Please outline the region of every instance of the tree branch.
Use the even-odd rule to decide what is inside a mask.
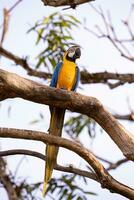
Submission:
[[[99,156],[95,155],[95,157],[103,162],[107,163],[109,166],[105,169],[107,170],[111,170],[115,169],[124,163],[128,162],[129,160],[126,158],[121,159],[114,163],[110,161]]]
[[[52,75],[51,74],[46,72],[40,71],[35,70],[30,67],[27,61],[27,59],[21,58],[8,51],[1,46],[0,47],[0,54],[5,57],[13,61],[16,65],[20,65],[24,69],[26,70],[28,75],[33,76],[40,78],[45,78],[43,79],[51,78]]]
[[[134,136],[127,131],[104,107],[96,98],[92,97],[85,96],[74,92],[70,92],[59,89],[49,87],[35,82],[21,77],[16,74],[7,72],[8,71],[0,70],[0,100],[3,100],[9,98],[13,98],[17,97],[34,102],[67,109],[73,111],[84,114],[88,116],[93,118],[109,135],[112,139],[118,146],[125,156],[129,159],[134,160]]]
[[[112,89],[121,85],[125,83],[133,83],[134,81],[134,74],[129,74],[131,73],[126,74],[114,73],[106,72],[90,73],[86,71],[82,71],[81,74],[81,82],[84,84],[98,83],[102,83],[106,84]],[[114,80],[118,81],[117,83],[113,84],[108,81],[110,80]]]
[[[69,173],[72,173],[82,176],[89,178],[98,182],[97,175],[96,177],[95,173],[90,172],[83,170],[81,170],[72,166],[73,165],[70,165],[67,167],[56,164],[54,168],[56,170]],[[0,157],[3,156],[16,155],[20,154],[18,155],[22,154],[23,155],[27,155],[39,158],[45,161],[46,159],[46,157],[42,154],[41,153],[29,150],[19,149],[16,149],[12,150],[0,151]]]
[[[85,148],[80,144],[75,142],[70,141],[70,140],[59,137],[51,136],[53,135],[46,134],[42,132],[27,130],[12,129],[4,128],[0,128],[0,136],[8,138],[7,137],[20,139],[24,139],[40,141],[51,144],[60,146],[64,148],[66,148],[76,153],[84,159],[94,170],[100,183],[103,188],[106,188],[113,192],[115,192],[124,196],[130,199],[133,199],[134,197],[134,190],[129,187],[122,184],[117,181],[107,172],[103,166],[90,151]]]
[[[9,9],[7,9],[8,16],[20,3],[24,0],[20,0],[16,1]],[[2,28],[4,24],[3,22],[0,26],[0,28]]]
[[[97,30],[95,32],[87,28],[86,29],[91,33],[97,37],[100,38],[104,38],[108,39],[117,50],[120,54],[123,57],[133,62],[134,61],[134,57],[132,49],[128,44],[132,44],[134,40],[134,34],[132,29],[130,25],[130,16],[132,17],[133,12],[134,14],[133,4],[132,4],[130,9],[129,16],[126,20],[122,20],[122,22],[124,26],[127,30],[127,33],[128,37],[124,39],[120,39],[116,32],[114,25],[113,25],[111,17],[109,12],[105,15],[104,11],[100,8],[95,8],[92,4],[91,6],[95,12],[99,15],[103,22],[104,26],[103,30],[101,25],[101,27],[97,25],[95,26]]]
[[[99,182],[99,181],[95,173],[83,170],[81,170],[72,166],[73,165],[70,165],[67,167],[56,164],[54,168],[55,170],[69,173],[73,173],[79,175],[93,180]],[[46,159],[45,155],[41,154],[41,153],[29,150],[21,149],[12,149],[14,150],[10,150],[0,151],[0,157],[14,155],[25,155],[32,156],[38,158],[39,158],[45,161]],[[106,169],[109,170],[115,169],[119,166],[124,163],[128,161],[128,159],[122,159],[118,161],[115,163],[113,163],[104,159],[103,159],[100,157],[96,156],[97,159],[98,157],[98,159],[108,163],[109,165],[110,166]]]
[[[89,2],[94,1],[92,0],[42,0],[42,1],[44,4],[45,5],[57,7],[60,6],[69,6],[73,8],[75,8],[75,6]]]
[[[134,121],[134,113],[132,111],[132,113],[124,115],[114,114],[114,117],[120,120],[127,120]]]
[[[126,158],[119,160],[116,162],[115,163],[111,163],[107,169],[107,170],[111,170],[115,169],[124,163],[128,162],[128,159]]]
[[[102,83],[107,85],[112,89],[126,83],[134,83],[134,74],[129,74],[131,73],[126,74],[114,73],[107,72],[91,73],[87,72],[89,71],[83,70],[85,71],[81,71],[81,83],[84,84]],[[41,71],[38,71],[30,67],[30,66],[28,63],[27,59],[21,58],[8,51],[2,47],[0,45],[0,54],[5,57],[13,61],[16,65],[20,65],[22,68],[26,70],[28,75],[33,76],[40,78],[47,79],[52,77],[52,74],[50,73],[45,72]],[[115,83],[114,84],[109,82],[111,80],[115,80],[119,82]]]

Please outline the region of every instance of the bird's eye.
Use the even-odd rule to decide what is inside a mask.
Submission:
[[[70,48],[69,53],[73,53],[74,51],[75,50],[71,49]]]

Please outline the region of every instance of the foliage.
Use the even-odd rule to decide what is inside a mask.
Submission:
[[[44,19],[35,23],[35,25],[27,32],[35,31],[37,34],[36,45],[37,45],[42,42],[43,44],[43,49],[37,57],[38,61],[36,65],[36,68],[39,68],[41,65],[42,64],[50,70],[50,67],[54,68],[61,58],[63,54],[63,53],[66,49],[68,47],[73,44],[74,44],[74,39],[71,32],[73,28],[78,28],[80,24],[80,21],[75,18],[74,16],[67,14],[65,14],[63,15],[57,12],[54,13],[46,17],[44,17]]]
[[[36,193],[38,192],[39,188],[40,187],[42,183],[41,182],[30,184],[25,180],[22,180],[20,184],[15,186],[16,193],[20,200],[35,200],[40,199]]]
[[[84,115],[80,114],[75,117],[71,117],[65,124],[65,129],[68,135],[75,139],[80,135],[82,131],[86,128],[87,130],[88,135],[92,138],[94,138],[96,134],[96,129],[95,131],[96,126],[96,122],[92,119]]]
[[[57,200],[88,200],[88,195],[97,195],[96,193],[84,190],[82,184],[82,183],[87,184],[86,178],[75,174],[64,174],[59,178],[52,178],[49,182],[48,187],[46,192],[46,196],[48,196],[52,199],[55,199],[55,195]],[[8,175],[9,179],[12,184],[18,198],[18,199],[23,200],[40,200],[44,198],[40,198],[41,194],[42,182],[39,182],[30,184],[27,178],[23,178],[19,177],[16,176],[17,172],[21,166],[22,159],[21,161],[17,167],[14,174],[10,171],[10,172]],[[80,184],[81,182],[81,186],[79,185],[78,187],[77,182],[78,180]],[[5,169],[3,170],[6,170],[6,164],[4,164]],[[3,162],[5,162],[4,159]]]
[[[80,176],[72,174],[70,175],[62,175],[62,177],[60,178],[54,179],[54,178],[50,180],[48,189],[47,190],[47,194],[53,199],[55,199],[51,196],[53,195],[57,197],[56,199],[59,200],[86,200],[89,198],[86,196],[91,195],[96,195],[96,193],[92,192],[86,191],[81,187],[76,184],[77,178]],[[85,184],[86,183],[87,183],[85,178],[83,178]]]
[[[0,157],[0,179],[1,185],[2,183],[4,187],[7,188],[11,185],[12,185],[12,188],[10,188],[10,192],[13,191],[16,193],[17,199],[22,200],[35,200],[40,199],[37,197],[39,196],[35,194],[38,193],[40,185],[42,185],[42,183],[38,182],[39,183],[30,184],[28,180],[26,178],[22,178],[17,176],[17,171],[20,169],[23,159],[21,159],[21,160],[17,166],[15,171],[14,173],[8,169],[8,164],[7,166],[6,160]],[[23,158],[25,157],[21,157]]]

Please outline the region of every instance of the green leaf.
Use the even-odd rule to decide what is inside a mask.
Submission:
[[[32,125],[37,123],[41,120],[37,119],[34,119],[36,120],[33,120],[28,124]]]
[[[42,22],[42,24],[44,24],[45,25],[46,23],[47,25],[50,20],[50,17],[48,16],[47,18],[46,16]]]
[[[92,192],[84,191],[85,194],[92,195],[96,195],[97,196],[99,194]]]
[[[49,61],[53,67],[53,69],[56,65],[56,63],[55,59],[53,59],[49,58]]]
[[[68,17],[72,19],[72,20],[76,22],[76,24],[81,24],[80,20],[79,20],[72,15],[67,15]]]
[[[42,37],[43,31],[44,33],[44,28],[40,29],[36,32],[38,32],[37,42],[36,40],[36,45],[39,43]]]

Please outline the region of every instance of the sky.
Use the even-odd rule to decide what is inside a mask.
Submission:
[[[23,0],[21,4],[11,13],[9,30],[4,42],[4,47],[15,54],[22,57],[29,56],[29,60],[30,64],[34,64],[37,60],[35,58],[41,47],[37,47],[35,44],[36,34],[33,33],[29,34],[26,33],[29,28],[38,20],[48,15],[53,12],[58,11],[64,14],[68,13],[73,15],[82,21],[86,21],[86,27],[94,30],[95,25],[98,24],[103,27],[102,22],[99,17],[88,4],[81,5],[75,10],[62,10],[62,8],[55,8],[43,5],[43,3],[39,0],[28,0],[30,1]],[[96,72],[103,71],[127,73],[134,73],[133,63],[121,57],[118,52],[110,43],[110,42],[104,39],[99,39],[82,28],[79,30],[73,30],[73,34],[77,43],[82,46],[82,56],[78,63],[81,70],[85,68],[90,72]],[[47,131],[49,125],[48,106],[38,104],[19,99],[1,101],[0,114],[0,126],[5,127],[20,128]],[[78,89],[78,92],[91,96],[97,97],[105,106],[109,111],[121,114],[126,114],[130,111],[127,101],[128,98],[132,110],[134,110],[134,103],[133,84],[127,84],[123,87],[119,87],[113,90],[111,90],[106,86],[100,84],[94,85],[84,85],[86,86],[80,85],[83,89]],[[82,133],[81,139],[84,145],[92,150],[97,154],[110,160],[115,161],[122,158],[122,154],[118,148],[109,137],[106,133],[101,134],[98,130],[97,137],[91,145],[91,141],[85,139],[86,132]],[[126,37],[126,31],[122,25],[121,20],[127,18],[131,5],[134,1],[131,0],[122,2],[121,0],[116,1],[116,0],[111,1],[103,0],[96,0],[93,5],[102,7],[105,11],[109,10],[111,14],[114,25],[117,27],[117,33],[122,37]],[[43,181],[44,173],[44,162],[37,159],[28,157],[22,162],[21,169],[16,173],[20,176],[25,174],[28,179],[32,182],[37,181]],[[24,140],[6,139],[0,139],[0,143],[1,149],[5,149],[24,148],[38,151],[44,154],[45,148],[42,143],[33,141],[29,143],[29,141]],[[116,170],[111,172],[114,177],[132,187],[134,184],[131,174],[134,174],[134,168],[131,162],[127,164],[123,165]],[[105,199],[110,200],[114,199],[119,200],[127,199],[116,194],[112,194],[107,190],[101,189],[100,185],[93,181],[89,181],[87,186],[83,186],[99,194],[97,197],[90,196],[90,200],[101,200]],[[59,163],[66,165],[70,163],[77,167],[83,165],[84,162],[77,156],[71,152],[61,149],[58,158]],[[20,67],[13,65],[13,63],[4,58],[0,58],[0,67],[8,71],[16,73],[24,77],[38,81],[41,80],[27,76],[25,71]],[[7,158],[7,160],[9,167],[13,172],[16,170],[16,166],[21,160],[22,156],[12,156]],[[9,8],[16,0],[0,0],[0,16],[2,16],[3,8]],[[34,119],[38,119],[40,111],[41,111],[46,119],[37,124],[31,125],[30,122]],[[134,132],[134,123],[126,122],[120,121],[129,131]],[[2,200],[6,200],[6,199],[3,189],[0,198]],[[10,118],[7,114],[8,110],[11,105]],[[58,176],[58,172],[54,172],[54,176]],[[67,137],[64,131],[62,136]],[[0,25],[2,22],[2,17],[0,17]],[[34,172],[38,170],[38,174]]]

